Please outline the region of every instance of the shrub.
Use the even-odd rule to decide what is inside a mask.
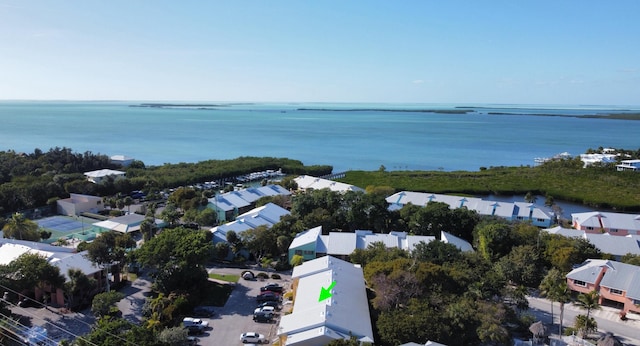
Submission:
[[[281,276],[279,274],[275,273],[271,275],[271,278],[274,279],[281,279]]]
[[[259,279],[268,279],[269,277],[269,275],[267,273],[261,272],[256,275],[256,277]]]

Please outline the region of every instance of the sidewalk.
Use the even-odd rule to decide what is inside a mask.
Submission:
[[[614,324],[617,328],[619,332],[611,331],[616,336],[626,345],[640,345],[640,314],[632,313],[626,313],[627,320],[620,320],[620,309],[604,306],[600,306],[600,308],[595,310],[591,310],[590,314],[598,323],[598,331],[601,335],[609,331],[604,325],[606,319],[606,324],[610,326]],[[564,313],[565,317],[563,323],[564,327],[573,326],[574,321],[567,316],[585,315],[587,311],[571,303],[567,303],[564,307]],[[569,336],[561,338],[569,345],[582,345],[580,338]],[[545,305],[550,306],[550,301],[544,298],[529,296],[528,299]],[[559,310],[558,303],[554,304],[554,324],[559,323]],[[551,336],[558,338],[557,330],[550,330]],[[588,345],[585,341],[584,345]]]

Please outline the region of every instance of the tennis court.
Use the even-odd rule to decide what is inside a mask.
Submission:
[[[53,231],[60,233],[66,233],[71,232],[75,230],[81,230],[87,226],[91,226],[91,222],[87,224],[83,222],[70,217],[60,216],[51,216],[53,217],[44,218],[36,221],[40,227]]]

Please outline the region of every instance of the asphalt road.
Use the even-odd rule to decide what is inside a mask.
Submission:
[[[279,320],[279,315],[283,311],[277,312],[277,319],[272,323],[262,323],[254,322],[252,318],[253,312],[257,305],[256,297],[260,292],[260,288],[269,282],[275,282],[285,287],[286,291],[290,286],[291,279],[290,275],[278,273],[282,278],[278,280],[271,279],[263,281],[258,280],[254,281],[249,281],[242,279],[239,280],[224,307],[217,308],[214,317],[208,320],[212,328],[207,336],[200,338],[200,345],[206,346],[211,345],[241,345],[240,339],[240,334],[247,332],[256,332],[265,335],[268,341],[272,341],[276,339],[277,328]],[[210,272],[221,274],[233,274],[240,275],[243,269],[225,268],[216,268],[210,270]],[[260,270],[251,270],[255,273],[260,272]]]
[[[627,314],[628,320],[621,321],[618,314],[620,310],[607,307],[602,307],[598,310],[592,310],[590,315],[595,318],[600,333],[609,332],[613,333],[618,339],[626,345],[640,345],[640,315],[634,314]],[[551,334],[558,335],[560,306],[555,302],[553,309],[553,326],[551,318],[551,302],[545,299],[534,297],[528,297],[529,305],[529,310],[538,320],[542,321],[544,325],[548,327]],[[572,304],[565,304],[563,323],[563,327],[573,326],[577,315],[586,315],[586,310],[580,308]]]

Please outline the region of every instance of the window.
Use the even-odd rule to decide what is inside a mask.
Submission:
[[[619,231],[616,229],[609,229],[609,233],[615,233]]]
[[[636,305],[640,305],[640,300],[634,299],[633,300],[633,304]]]
[[[588,226],[585,228],[588,230],[594,230],[594,227]]]
[[[538,222],[542,223],[546,221],[545,219],[538,218],[537,221]]]
[[[294,253],[296,255],[302,255],[302,250],[295,250]]]
[[[623,292],[622,291],[617,289],[611,288],[610,291],[610,293],[617,295],[622,295]]]
[[[574,280],[574,284],[577,286],[587,287],[586,282],[578,280]]]
[[[304,253],[306,255],[313,255],[314,253],[314,251],[310,250],[304,250],[303,254]]]

